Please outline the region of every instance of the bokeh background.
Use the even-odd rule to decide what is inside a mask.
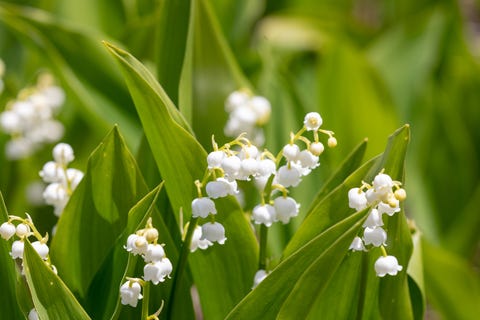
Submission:
[[[351,0],[211,0],[209,8],[198,4],[207,0],[176,1],[134,0],[59,0],[31,1],[0,1],[0,58],[5,61],[4,90],[0,97],[0,110],[23,88],[34,83],[40,72],[49,70],[66,92],[67,100],[59,116],[67,129],[64,139],[75,147],[77,158],[73,166],[84,170],[88,156],[115,122],[135,153],[145,147],[139,120],[120,73],[100,41],[107,40],[125,48],[149,67],[174,102],[191,122],[197,137],[207,150],[211,150],[210,138],[213,133],[219,142],[227,142],[222,130],[228,117],[222,105],[229,92],[246,86],[272,102],[272,116],[265,128],[266,146],[275,153],[286,143],[290,131],[300,128],[305,112],[318,111],[323,115],[324,127],[335,131],[339,145],[321,157],[322,166],[295,191],[305,213],[319,186],[357,144],[368,138],[367,159],[383,151],[388,135],[407,122],[411,127],[411,142],[408,152],[405,182],[408,195],[406,212],[422,235],[421,247],[423,257],[424,289],[428,302],[425,319],[475,319],[480,310],[480,3],[473,0]],[[11,213],[29,211],[41,224],[42,229],[49,230],[56,220],[50,207],[32,204],[25,192],[31,184],[39,181],[38,172],[51,155],[48,146],[31,158],[11,162],[0,152],[0,188]],[[269,243],[272,256],[279,258],[282,249],[301,219],[289,227],[277,226]],[[142,169],[153,187],[159,179],[151,168],[152,159],[138,159]],[[0,151],[9,137],[3,133],[0,137]],[[193,87],[186,89],[186,79],[192,79]],[[190,5],[199,7],[188,16]]]

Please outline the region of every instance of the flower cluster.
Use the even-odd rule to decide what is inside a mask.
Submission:
[[[83,178],[83,172],[77,169],[72,168],[68,168],[68,166],[74,159],[74,152],[71,146],[65,143],[59,143],[54,147],[52,152],[54,161],[48,161],[39,173],[40,177],[48,184],[43,193],[43,198],[47,204],[54,206],[54,213],[56,216],[60,216],[72,193]]]
[[[252,211],[252,220],[254,224],[270,227],[274,222],[280,221],[285,224],[289,223],[290,219],[298,215],[300,206],[293,198],[288,196],[288,188],[297,186],[303,177],[319,166],[319,155],[323,153],[324,147],[319,138],[319,132],[328,135],[328,147],[335,147],[337,143],[332,131],[320,129],[323,120],[318,113],[312,112],[305,115],[304,126],[296,133],[291,133],[289,143],[275,156],[267,150],[261,151],[243,134],[239,135],[236,139],[220,147],[212,140],[214,149],[207,157],[208,168],[202,182],[196,181],[198,197],[192,201],[192,218],[210,219],[210,221],[195,229],[190,246],[192,252],[198,248],[204,249],[216,242],[223,244],[226,240],[224,227],[219,223],[215,221],[217,213],[214,200],[225,196],[238,194],[237,181],[254,181],[261,194],[261,203],[255,206]],[[254,287],[267,276],[267,272],[261,269],[255,278]],[[230,104],[234,101],[242,101],[239,91],[229,98]],[[311,131],[314,139],[308,139],[304,134]],[[206,197],[201,190],[205,185]],[[301,149],[299,145],[304,144],[305,148]]]
[[[268,122],[271,112],[271,106],[269,101],[265,97],[252,95],[248,90],[239,90],[231,93],[227,98],[225,102],[225,109],[229,114],[229,118],[224,129],[225,135],[232,137],[236,137],[245,132],[248,138],[253,141],[256,145],[263,145],[265,139],[263,131],[261,127]]]
[[[167,258],[162,244],[157,244],[159,235],[158,230],[152,226],[152,220],[149,218],[144,229],[141,229],[130,235],[127,239],[127,243],[125,247],[126,251],[134,255],[139,255],[143,258],[145,263],[143,280],[138,278],[127,278],[127,281],[120,287],[121,303],[125,305],[136,307],[138,300],[142,299],[141,289],[145,282],[150,281],[156,285],[160,282],[164,282],[166,277],[170,277],[173,267],[169,259]]]
[[[18,95],[17,99],[7,103],[6,110],[0,114],[0,128],[6,133],[11,135],[11,139],[6,143],[6,155],[9,159],[13,160],[25,158],[37,151],[43,144],[56,142],[63,136],[64,128],[60,122],[54,119],[54,115],[58,112],[65,99],[65,94],[62,88],[54,85],[52,76],[45,74],[40,76],[36,86],[23,89]],[[0,65],[0,76],[2,71]]]
[[[19,239],[13,241],[10,254],[13,259],[18,259],[23,260],[24,246],[25,240],[32,236],[36,239],[31,244],[32,246],[39,255],[52,270],[57,273],[55,266],[51,264],[49,256],[49,247],[47,246],[48,238],[49,238],[47,233],[43,238],[36,228],[30,216],[27,213],[27,218],[23,218],[9,214],[9,220],[0,225],[0,235],[3,239],[8,240],[15,236]],[[14,224],[14,222],[18,222],[18,224]]]
[[[382,172],[376,175],[371,185],[363,182],[361,188],[353,188],[348,191],[349,207],[359,211],[364,209],[370,207],[369,215],[363,225],[363,239],[359,237],[355,237],[350,247],[352,251],[367,251],[365,246],[370,245],[381,248],[383,255],[376,260],[374,267],[376,272],[379,277],[385,276],[386,274],[395,275],[403,269],[394,256],[387,255],[385,248],[387,239],[387,234],[383,227],[383,215],[393,216],[395,213],[400,211],[400,202],[406,199],[406,192],[401,186],[400,182],[392,180],[390,176]]]

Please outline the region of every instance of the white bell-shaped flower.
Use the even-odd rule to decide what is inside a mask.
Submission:
[[[383,173],[381,173],[376,176],[375,177],[373,183],[373,187],[379,198],[383,200],[387,200],[388,194],[392,193],[392,187],[394,186],[392,178],[388,175]]]
[[[60,216],[65,206],[69,199],[69,196],[65,184],[55,182],[48,185],[43,193],[43,197],[46,203],[54,206],[55,210],[54,211],[55,215]]]
[[[54,159],[58,164],[66,166],[67,165],[74,160],[74,153],[73,149],[69,144],[65,143],[58,143],[53,149],[52,153]]]
[[[23,237],[29,234],[30,232],[30,228],[27,224],[21,223],[16,226],[16,232],[15,232],[18,237]]]
[[[384,224],[382,219],[382,215],[381,215],[378,210],[373,208],[372,210],[371,208],[369,215],[363,224],[362,227],[367,227],[372,228],[385,225]]]
[[[239,158],[243,160],[243,159],[252,158],[257,158],[259,153],[259,151],[257,147],[253,144],[249,144],[251,145],[244,145],[238,155]]]
[[[291,186],[295,187],[300,183],[301,179],[301,175],[300,171],[296,167],[292,165],[288,166],[289,165],[284,165],[278,169],[278,172],[276,176],[277,180],[277,182],[285,187],[289,187]]]
[[[237,156],[233,155],[225,157],[222,159],[221,166],[225,174],[228,178],[234,179],[239,175],[242,165],[241,159]]]
[[[246,158],[242,160],[241,161],[241,172],[238,178],[238,179],[243,180],[248,180],[250,176],[257,176],[258,168],[258,161],[254,158]]]
[[[311,113],[307,113],[304,119],[304,125],[308,132],[309,131],[317,131],[320,127],[322,125],[323,121],[319,113],[315,112],[309,112]]]
[[[250,99],[249,104],[252,109],[256,115],[257,121],[256,120],[257,125],[261,125],[265,124],[269,120],[271,112],[271,105],[269,101],[264,97],[260,96],[255,96]]]
[[[399,264],[397,259],[393,256],[387,255],[389,256],[382,256],[377,259],[374,265],[374,266],[377,276],[382,277],[383,277],[387,274],[394,276],[400,271],[404,268]]]
[[[399,202],[396,207],[391,207],[390,205],[380,201],[377,207],[379,214],[384,214],[384,213],[390,216],[393,216],[395,213],[400,211]]]
[[[22,125],[22,120],[20,117],[16,112],[7,110],[7,111],[2,112],[0,115],[0,126],[2,130],[6,133],[11,134],[19,133],[23,130]]]
[[[153,262],[160,261],[161,259],[165,257],[165,252],[163,246],[160,244],[148,244],[147,249],[144,255],[144,261],[148,263],[149,262]]]
[[[267,204],[265,205],[259,205],[255,206],[252,212],[252,218],[255,224],[263,224],[269,227],[273,224],[272,223],[276,221],[276,215],[275,208],[272,206]]]
[[[47,259],[49,252],[49,248],[46,244],[39,241],[36,241],[31,243],[32,246],[42,259],[45,260]]]
[[[170,277],[173,267],[169,259],[165,257],[159,261],[154,262],[146,264],[144,268],[144,281],[150,281],[155,285],[160,282],[164,282],[166,277]]]
[[[31,309],[28,315],[28,320],[39,320],[39,317],[37,312],[35,308]]]
[[[258,177],[269,177],[276,172],[276,165],[274,161],[270,159],[263,159],[258,161],[258,167],[257,169]]]
[[[207,183],[206,187],[206,191],[208,196],[213,199],[224,197],[228,195],[234,195],[239,192],[238,191],[237,185],[236,181],[228,181],[227,179],[223,178],[218,178],[214,181],[211,181]]]
[[[196,226],[195,230],[194,231],[190,245],[190,251],[193,252],[197,250],[198,248],[204,250],[208,248],[209,246],[213,245],[213,243],[206,239],[201,240],[202,234],[202,229],[200,226]]]
[[[67,178],[70,185],[71,190],[75,190],[78,185],[83,178],[84,174],[83,172],[77,169],[72,168],[68,168],[66,171]]]
[[[44,182],[49,183],[58,182],[65,178],[64,175],[65,175],[63,170],[62,169],[56,162],[52,161],[47,161],[49,162],[45,163],[42,169],[39,173],[40,177],[42,178]]]
[[[127,250],[126,251],[136,255],[140,254],[141,255],[146,254],[148,247],[148,243],[145,237],[137,235],[138,234],[131,234],[127,239],[127,244],[123,247]]]
[[[253,289],[268,276],[268,274],[265,270],[261,269],[257,271],[254,277],[254,282],[252,288]]]
[[[141,293],[141,287],[140,283],[127,281],[122,285],[120,289],[121,303],[124,305],[129,305],[133,307],[137,307],[138,300],[142,299],[143,297]]]
[[[225,102],[225,110],[230,113],[231,112],[237,108],[237,107],[245,104],[249,101],[250,97],[246,92],[240,91],[233,91],[227,98]]]
[[[371,204],[379,200],[379,193],[378,195],[372,187],[365,192],[365,196],[368,204]]]
[[[297,158],[297,162],[300,163],[301,167],[311,169],[313,169],[319,166],[319,157],[314,155],[308,150],[303,150],[298,154]]]
[[[217,213],[216,209],[215,204],[210,198],[206,197],[201,197],[203,198],[197,198],[192,201],[192,217],[198,217],[205,218],[210,214],[215,214]]]
[[[365,209],[367,206],[367,199],[365,193],[359,188],[353,188],[348,191],[349,207],[357,210],[358,211]]]
[[[12,140],[7,141],[5,147],[5,151],[6,157],[10,160],[16,160],[28,157],[36,150],[36,146],[28,139],[20,137]]]
[[[203,240],[208,240],[213,243],[216,242],[223,245],[227,239],[225,236],[225,230],[222,224],[221,224],[217,222],[210,222],[203,225],[202,226],[202,235],[200,239]]]
[[[16,233],[16,229],[15,225],[10,222],[4,222],[0,227],[0,235],[3,239],[8,240]]]
[[[282,197],[277,197],[274,201],[274,206],[277,220],[282,221],[285,225],[289,222],[291,218],[297,216],[299,211],[300,205],[293,198],[289,197],[285,197],[281,196]]]
[[[365,245],[367,245],[371,244],[377,247],[382,246],[380,245],[386,246],[387,235],[384,229],[380,227],[371,228],[367,227],[364,230],[364,235],[363,240],[364,238]]]
[[[13,260],[18,258],[23,259],[24,246],[24,242],[20,240],[15,240],[12,245],[12,249],[10,253],[10,254]]]
[[[211,169],[216,168],[220,168],[222,163],[222,161],[225,157],[225,153],[222,151],[214,151],[210,153],[209,153],[207,157],[208,168]]]
[[[353,240],[349,248],[349,250],[356,251],[367,251],[365,247],[361,238],[357,236],[353,239]]]
[[[297,159],[297,157],[300,152],[300,151],[299,147],[295,144],[288,144],[284,146],[282,151],[283,155],[287,161],[296,161]]]

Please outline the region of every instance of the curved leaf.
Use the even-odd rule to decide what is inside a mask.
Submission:
[[[81,320],[90,318],[61,279],[48,267],[33,248],[27,239],[25,243],[23,263],[26,279],[31,292],[36,311],[41,319],[49,320],[56,320],[65,319],[67,314],[69,319]]]
[[[157,82],[144,66],[130,54],[109,44],[105,44],[123,71],[144,128],[146,136],[154,155],[157,165],[164,180],[167,194],[175,212],[179,212],[181,207],[187,218],[191,215],[191,202],[196,193],[194,181],[203,177],[206,166],[206,152],[185,127],[186,122]],[[189,256],[190,269],[201,298],[202,310],[206,319],[221,319],[249,291],[255,271],[258,248],[249,224],[235,200],[229,198],[217,201],[217,220],[223,224],[226,230],[228,240],[224,246],[216,246],[205,252],[197,252]],[[169,310],[183,307],[176,300]]]

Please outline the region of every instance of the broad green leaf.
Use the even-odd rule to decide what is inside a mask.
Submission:
[[[0,308],[2,311],[2,317],[9,319],[19,319],[23,316],[18,304],[17,305],[16,288],[17,271],[15,269],[15,262],[11,257],[9,253],[11,250],[12,240],[6,241],[2,238],[0,238],[0,283],[2,283],[2,289],[0,295]],[[0,225],[7,221],[8,221],[8,214],[1,191],[0,193]]]
[[[445,319],[456,319],[463,320],[476,319],[480,311],[480,278],[477,272],[462,258],[444,249],[434,246],[423,238],[422,244],[425,285],[428,299],[436,309],[443,315]]]
[[[64,319],[68,314],[68,319],[90,319],[89,315],[85,312],[72,293],[59,277],[51,270],[40,257],[33,248],[28,240],[25,243],[24,256],[23,260],[25,275],[29,287],[31,292],[35,307],[40,318],[45,319],[57,320]]]
[[[108,48],[124,73],[125,79],[130,90],[159,170],[164,181],[169,199],[176,213],[182,208],[186,218],[190,217],[192,200],[195,195],[194,181],[203,177],[206,166],[206,153],[190,132],[177,122],[183,119],[161,87],[140,62],[126,52],[107,43]],[[234,305],[249,291],[255,270],[258,248],[249,224],[235,200],[229,198],[217,201],[217,220],[223,224],[226,230],[228,240],[224,246],[215,246],[205,252],[195,252],[189,256],[190,268],[195,283],[201,297],[202,311],[207,319],[222,319]],[[183,307],[176,300],[169,310]],[[234,274],[231,270],[237,270]]]
[[[20,35],[25,44],[44,55],[45,61],[49,62],[50,66],[61,79],[63,84],[68,90],[67,94],[77,99],[83,109],[81,115],[85,117],[85,121],[92,124],[92,129],[102,131],[117,123],[122,127],[130,144],[136,142],[140,132],[138,124],[135,120],[135,115],[132,102],[122,82],[121,76],[102,48],[100,41],[106,37],[70,26],[64,22],[59,22],[53,15],[41,10],[7,4],[0,4],[0,17],[5,24]]]
[[[52,242],[52,259],[57,266],[63,278],[73,292],[84,298],[95,275],[98,271],[127,225],[128,211],[135,204],[146,194],[148,190],[134,159],[126,147],[117,127],[114,127],[104,140],[90,156],[84,178],[71,197],[58,223],[57,232]]]
[[[193,127],[198,139],[203,146],[210,146],[212,133],[220,142],[224,142],[223,128],[227,120],[227,115],[224,110],[224,102],[228,94],[239,88],[249,88],[250,84],[241,71],[222,33],[209,1],[205,0],[191,1],[190,18],[190,24],[184,63],[184,68],[180,82],[180,110],[191,110]],[[206,127],[205,123],[210,123]]]
[[[341,184],[353,171],[359,167],[363,159],[364,154],[367,146],[367,141],[366,139],[356,147],[347,157],[340,165],[338,169],[330,176],[323,186],[319,191],[312,202],[310,208],[316,207],[321,200],[327,195],[337,186]],[[310,212],[313,210],[311,209],[306,212]]]
[[[356,213],[334,225],[323,232],[320,232],[307,243],[294,252],[284,260],[249,294],[229,313],[227,319],[283,319],[302,318],[303,311],[308,311],[311,301],[315,296],[312,291],[319,293],[327,285],[330,278],[335,272],[347,251],[350,244],[367,214],[367,209]],[[303,308],[290,309],[291,303],[301,302]],[[305,286],[306,290],[302,292],[301,288]]]

